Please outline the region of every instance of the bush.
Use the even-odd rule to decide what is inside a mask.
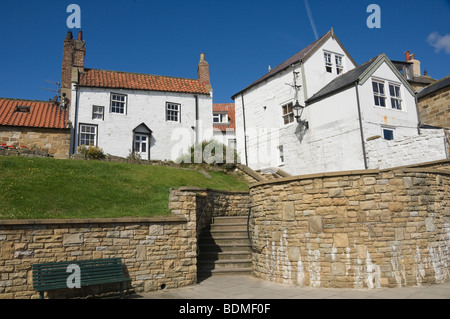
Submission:
[[[193,146],[191,146],[188,153],[181,156],[176,160],[176,163],[195,164],[205,164],[222,166],[224,169],[230,170],[234,168],[238,162],[238,156],[236,150],[231,148],[227,148],[224,144],[219,142],[215,140],[211,140],[207,141],[204,141]]]
[[[77,148],[77,152],[81,154],[85,159],[91,159],[96,160],[103,159],[105,158],[105,154],[104,154],[102,149],[97,146],[93,146],[92,144],[88,146],[90,147],[86,147],[86,145],[82,145]]]

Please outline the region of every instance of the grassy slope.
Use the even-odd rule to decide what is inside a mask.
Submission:
[[[145,217],[168,214],[169,189],[184,186],[193,186],[229,190],[248,190],[247,184],[229,175],[218,172],[209,172],[212,178],[208,179],[198,171],[167,167],[93,161],[81,161],[15,157],[0,157],[0,219],[49,218],[95,218],[118,217]]]

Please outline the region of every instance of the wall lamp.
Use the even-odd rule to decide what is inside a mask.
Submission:
[[[303,112],[306,106],[303,106],[299,104],[298,100],[296,100],[295,104],[293,107],[294,115],[297,122],[297,123],[301,124],[306,128],[304,129],[309,129],[309,125],[308,121],[300,119]]]

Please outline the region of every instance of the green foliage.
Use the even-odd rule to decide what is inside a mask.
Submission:
[[[224,144],[219,142],[215,140],[209,140],[207,141],[203,141],[192,146],[190,148],[188,153],[181,156],[177,159],[176,163],[193,164],[204,164],[221,166],[227,170],[231,170],[235,168],[235,167],[238,162],[238,156],[236,150],[232,148],[228,148]]]
[[[82,145],[77,148],[77,152],[81,154],[85,159],[97,160],[105,158],[105,154],[104,154],[102,149],[97,146],[93,146],[92,144],[88,146],[90,147],[86,147],[86,145]]]

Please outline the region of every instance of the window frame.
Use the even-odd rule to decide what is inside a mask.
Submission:
[[[228,112],[213,112],[213,124],[229,124],[229,121]],[[218,117],[219,121],[215,122],[215,118]],[[224,115],[226,120],[225,122],[224,120]]]
[[[324,55],[325,67],[325,71],[328,73],[333,73],[333,69],[332,54],[331,52],[326,52],[325,50]],[[329,60],[328,58],[329,56]]]
[[[374,105],[378,107],[381,107],[386,108],[386,100],[385,81],[374,79],[372,79],[372,92],[374,99]],[[379,102],[380,101],[383,101],[384,105],[381,105],[377,104],[377,98]],[[382,85],[383,91],[383,93],[379,93],[380,85]],[[374,85],[375,84],[377,84],[377,88],[378,92],[375,92]]]
[[[282,105],[281,104],[282,113],[283,125],[285,126],[295,122],[295,119],[293,107],[293,102],[289,102]],[[288,122],[286,124],[286,118],[288,118]],[[285,107],[287,107],[286,112],[285,111]],[[288,112],[289,110],[289,106],[290,108],[290,112]]]
[[[99,120],[103,121],[104,119],[104,113],[105,108],[104,106],[94,105],[93,104],[92,113],[92,119],[95,120]],[[94,110],[97,108],[99,108],[101,111],[101,113]],[[95,116],[101,115],[101,118]]]
[[[336,69],[336,73],[337,75],[341,75],[342,74],[344,70],[344,66],[343,63],[344,57],[343,55],[335,54]],[[338,60],[339,58],[339,62],[338,64]]]
[[[93,146],[97,146],[98,144],[98,125],[93,124],[81,123],[80,122],[79,127],[78,142],[78,146],[84,145],[88,147],[92,144],[91,143],[87,144],[86,143],[82,143],[82,134],[94,135],[92,136],[94,136],[93,141],[94,139],[94,143],[92,143]],[[90,132],[83,132],[83,127],[89,127],[94,128],[94,133]]]
[[[395,110],[402,111],[403,109],[401,94],[401,86],[400,84],[392,83],[388,83],[389,88],[389,92],[390,98],[391,108]],[[395,88],[399,88],[398,89],[398,96],[393,96],[391,93],[391,87],[393,87],[394,89],[394,94],[395,92]],[[393,102],[394,100],[398,102],[397,107],[395,107]]]
[[[395,140],[395,128],[389,127],[381,127],[382,138],[385,140],[390,141]],[[391,132],[392,138],[386,138],[385,132],[387,132],[387,131]]]
[[[165,110],[165,114],[166,122],[181,123],[181,104],[179,103],[170,102],[166,102]],[[171,109],[169,109],[169,105],[172,106],[177,106],[177,110]],[[173,118],[175,116],[176,114],[176,120],[170,119]],[[168,113],[171,112],[171,114]],[[177,113],[172,113],[175,112]]]
[[[115,93],[111,93],[110,96],[110,113],[122,115],[126,115],[127,113],[127,106],[128,96],[125,94]],[[114,99],[114,96],[119,96],[124,97],[124,101]],[[113,106],[113,102],[119,103],[123,103],[123,106],[121,107],[117,106]],[[123,108],[123,112],[121,112],[113,111],[113,107],[114,109],[119,108]]]

